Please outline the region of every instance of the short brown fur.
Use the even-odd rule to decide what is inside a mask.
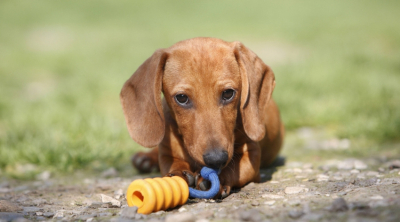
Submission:
[[[241,187],[250,182],[258,182],[260,179],[259,168],[268,166],[276,157],[281,149],[284,133],[284,128],[280,118],[278,107],[271,97],[275,84],[275,76],[269,66],[265,65],[258,56],[239,42],[227,42],[213,38],[195,38],[179,42],[169,48],[157,50],[150,58],[146,60],[123,86],[120,97],[130,135],[138,143],[146,147],[155,147],[151,152],[136,154],[132,161],[137,168],[142,171],[159,167],[162,175],[177,175],[182,177],[191,185],[187,175],[196,175],[204,164],[203,154],[214,147],[222,148],[228,155],[228,162],[222,167],[219,176],[221,183],[219,197],[224,197],[228,195],[232,187]],[[178,94],[186,94],[191,102],[191,107],[183,107],[176,102],[173,97]],[[221,101],[221,94],[228,89],[233,89],[236,93],[231,102],[224,105]],[[196,185],[200,184],[201,180],[196,180]],[[142,160],[147,160],[145,167]],[[161,93],[165,95],[161,100]]]

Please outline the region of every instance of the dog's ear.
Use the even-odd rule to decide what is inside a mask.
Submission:
[[[271,69],[253,52],[239,42],[233,42],[234,46],[234,53],[240,69],[242,85],[240,106],[240,110],[244,129],[248,137],[254,141],[259,141],[264,137],[266,132],[264,116],[266,116],[261,112],[266,112],[266,108],[272,95],[273,90],[275,86],[275,76]]]
[[[167,58],[167,54],[163,49],[159,49],[139,67],[135,73],[125,82],[120,94],[120,99],[123,109],[128,130],[131,138],[144,147],[153,147],[159,144],[163,138],[165,133],[165,122],[161,101],[162,79],[164,66]]]

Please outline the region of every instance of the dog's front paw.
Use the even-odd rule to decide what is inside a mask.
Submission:
[[[153,155],[151,152],[147,153],[143,152],[139,152],[137,153],[131,157],[131,162],[134,167],[141,173],[151,173],[149,172],[159,171],[158,156]]]
[[[219,198],[222,199],[226,198],[228,195],[229,197],[229,195],[231,191],[231,186],[223,185],[221,185],[219,193],[217,196],[219,195]]]
[[[174,176],[178,176],[182,178],[187,182],[189,187],[195,187],[196,183],[196,175],[192,172],[188,170],[184,170],[180,171],[181,170],[176,170],[167,174],[167,176],[171,176],[170,177]]]
[[[230,195],[231,190],[231,186],[225,184],[224,180],[221,180],[221,177],[220,179],[220,189],[218,193],[214,198],[215,199],[223,199]],[[205,191],[209,190],[211,187],[211,182],[208,180],[204,179],[198,174],[195,179],[196,187],[196,189],[200,190]]]

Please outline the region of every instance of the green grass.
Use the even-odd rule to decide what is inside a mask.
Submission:
[[[47,169],[59,172],[71,172],[78,169],[99,170],[114,166],[120,169],[129,167],[129,155],[141,148],[130,139],[126,129],[118,96],[122,84],[155,49],[169,46],[180,40],[200,36],[218,37],[229,41],[240,40],[258,54],[275,71],[277,84],[274,96],[280,107],[285,124],[289,132],[303,126],[317,127],[322,126],[332,131],[334,136],[366,141],[373,146],[400,141],[400,1],[337,1],[333,2],[311,1],[186,1],[121,1],[117,3],[106,1],[6,1],[0,3],[0,173],[19,176],[20,167],[32,163],[37,171]]]

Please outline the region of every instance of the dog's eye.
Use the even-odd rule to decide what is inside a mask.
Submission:
[[[182,105],[186,105],[189,103],[189,99],[188,96],[187,96],[183,94],[179,94],[175,96],[175,99],[178,104]]]
[[[233,98],[235,95],[235,90],[231,89],[229,89],[225,90],[222,94],[222,98],[223,102],[230,102]]]

